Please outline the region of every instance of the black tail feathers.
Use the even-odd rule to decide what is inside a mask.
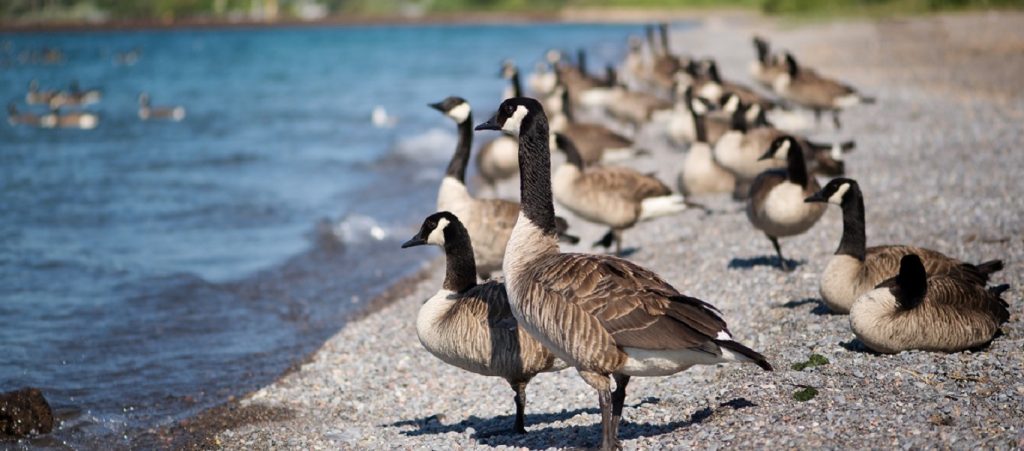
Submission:
[[[763,355],[733,340],[713,340],[715,344],[721,347],[740,354],[750,359],[761,368],[767,371],[773,371],[773,368]]]

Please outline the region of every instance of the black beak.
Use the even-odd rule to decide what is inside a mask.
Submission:
[[[501,127],[497,123],[497,115],[491,117],[488,121],[480,124],[475,127],[475,130],[479,131],[482,130],[501,130]]]
[[[401,245],[401,248],[406,248],[423,245],[427,244],[425,240],[418,236],[415,236],[407,241]]]
[[[805,198],[804,202],[808,203],[815,202],[826,202],[827,200],[824,196],[821,191],[819,191],[806,198]]]
[[[437,103],[432,103],[428,104],[428,106],[439,111],[443,113],[445,112],[445,110],[443,106],[443,102],[435,102]]]

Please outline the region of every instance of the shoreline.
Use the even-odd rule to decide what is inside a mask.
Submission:
[[[1009,395],[1011,403],[1024,399],[1024,381],[1017,377],[1002,392],[985,384],[982,378],[964,379],[994,355],[1019,346],[1021,338],[1021,302],[1016,288],[1007,296],[1013,316],[1002,337],[984,352],[951,354],[905,353],[891,357],[866,355],[851,344],[842,317],[816,314],[816,277],[835,244],[838,220],[833,210],[812,231],[813,238],[788,240],[791,251],[806,259],[794,275],[780,274],[755,262],[734,267],[735,255],[714,255],[714,265],[676,262],[701,260],[703,253],[692,250],[706,234],[694,213],[640,227],[628,237],[643,245],[635,260],[660,272],[682,290],[699,285],[710,300],[738,299],[720,304],[738,337],[761,349],[783,370],[777,378],[734,367],[694,369],[662,381],[645,382],[630,403],[624,433],[634,447],[692,445],[694,441],[763,434],[761,445],[831,442],[829,426],[840,428],[847,410],[826,421],[823,413],[865,402],[878,403],[887,413],[899,411],[877,397],[898,387],[915,393],[898,395],[896,401],[935,410],[942,421],[931,424],[912,423],[918,433],[908,439],[963,445],[940,423],[960,424],[968,444],[984,431],[958,416],[957,400],[974,393]],[[192,450],[211,447],[246,448],[273,443],[290,448],[308,448],[325,443],[336,448],[425,443],[427,447],[448,445],[542,447],[549,445],[584,446],[592,442],[594,411],[588,391],[582,398],[572,374],[542,375],[531,388],[540,407],[528,408],[529,437],[477,438],[481,426],[501,426],[507,418],[506,395],[494,380],[471,375],[439,364],[406,335],[412,313],[399,308],[414,307],[423,294],[434,290],[444,262],[442,256],[378,296],[322,346],[277,378],[273,384],[208,410],[177,425],[189,439],[173,443]],[[863,40],[867,37],[933,37],[985,20],[981,14],[920,18],[911,23],[859,21],[835,27],[805,26],[781,31],[777,21],[722,25],[728,18],[675,37],[676,48],[700,48],[722,58],[729,75],[745,80],[736,69],[751,57],[746,47],[724,56],[716,39],[739,30],[745,39],[752,31],[765,32],[809,61],[829,61],[823,72],[846,78],[893,103],[846,114],[859,148],[851,157],[851,177],[868,179],[893,193],[873,189],[869,213],[869,241],[914,242],[978,260],[1024,249],[1019,238],[993,244],[971,238],[972,229],[950,218],[966,204],[936,206],[937,212],[921,212],[930,224],[884,224],[886,214],[906,215],[920,205],[902,199],[908,181],[919,181],[920,174],[886,181],[884,173],[912,161],[929,162],[927,154],[905,146],[925,138],[885,125],[892,121],[910,121],[945,107],[1010,109],[1009,120],[1020,115],[1020,99],[1008,103],[988,96],[995,82],[1016,84],[1007,66],[954,81],[932,73],[907,75],[906,71],[932,67],[941,61],[921,61],[920,50],[942,45],[939,39],[899,43],[888,49]],[[738,277],[755,279],[770,301],[729,288],[701,285],[704,271],[731,281]],[[790,360],[804,358],[809,351],[825,353],[834,364],[816,372],[787,372]],[[879,446],[893,435],[868,422],[861,428],[854,423],[843,432],[864,434],[866,446]],[[383,379],[373,385],[348,379],[363,375],[352,368],[340,378],[326,373],[362,359],[371,360],[363,369]],[[797,405],[789,397],[791,384],[812,384],[822,389],[821,400]],[[767,254],[769,249],[761,237],[726,236],[741,243],[740,256]],[[807,421],[806,437],[791,435],[773,436],[773,423],[790,424],[795,419]],[[668,182],[682,157],[673,156],[646,163]],[[1000,280],[1021,287],[1021,258],[1010,258]],[[935,407],[913,396],[929,396],[932,385],[949,395]],[[716,218],[741,234],[747,231],[744,218]],[[837,49],[859,49],[863,58],[852,62],[832,53]],[[394,403],[398,413],[383,413],[372,399],[384,397]],[[367,335],[393,325],[405,326],[389,336],[371,337]],[[969,41],[965,53],[949,52],[955,62],[981,47]],[[997,54],[1024,43],[1024,39],[998,45]],[[761,415],[773,405],[789,409],[790,413]],[[1001,225],[987,225],[981,233],[1007,233]],[[1005,438],[1019,425],[1020,415],[1009,430],[991,432]],[[443,400],[418,399],[441,389]],[[347,395],[338,401],[322,399],[335,391]],[[449,387],[444,381],[465,380],[467,387]],[[416,378],[424,370],[437,379],[428,382]],[[492,398],[489,406],[477,406],[481,395]],[[850,397],[843,391],[851,386],[862,392]],[[552,391],[565,394],[564,399],[548,400]],[[945,130],[957,139],[965,139],[962,131]],[[338,389],[325,386],[330,380],[346,384]],[[1018,428],[1018,447],[1024,444],[1024,429]],[[905,56],[900,65],[886,66],[895,57]],[[1019,187],[1002,186],[1003,193],[1019,192]],[[865,379],[870,385],[857,387],[852,379]],[[898,103],[915,102],[908,113]],[[987,417],[1010,414],[996,408]],[[682,233],[684,244],[667,240]],[[984,43],[992,32],[974,37]],[[946,375],[936,380],[927,369]],[[991,214],[992,204],[985,203],[982,211]],[[1010,216],[1020,218],[1020,210],[1010,209]],[[729,392],[723,404],[718,389]],[[365,353],[386,354],[374,360]],[[331,423],[342,423],[340,433]]]
[[[337,15],[315,20],[286,19],[275,21],[208,19],[189,19],[177,21],[143,20],[119,20],[96,23],[81,22],[25,23],[0,22],[0,33],[81,32],[106,32],[156,30],[255,29],[380,26],[465,25],[490,25],[555,23],[634,23],[639,24],[657,21],[674,21],[699,20],[711,17],[760,17],[760,13],[752,9],[717,8],[697,9],[690,8],[670,9],[592,8],[571,8],[559,11],[529,13],[519,12],[507,12],[432,13],[421,16],[393,15]]]

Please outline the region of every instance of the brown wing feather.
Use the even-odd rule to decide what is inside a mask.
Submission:
[[[582,183],[600,186],[603,191],[610,192],[635,201],[640,201],[647,198],[670,195],[672,192],[670,188],[655,177],[644,174],[630,168],[615,166],[590,167],[581,178]]]
[[[995,293],[969,279],[965,279],[955,276],[941,275],[929,277],[926,297],[924,303],[939,312],[943,311],[948,315],[956,315],[978,321],[992,321],[991,327],[997,327],[1009,319],[1008,305]]]
[[[598,320],[619,347],[633,347],[645,349],[673,349],[708,348],[711,341],[722,331],[728,331],[717,310],[700,300],[682,295],[674,288],[654,273],[628,261],[613,257],[587,254],[559,254],[551,257],[557,260],[543,266],[552,270],[537,275],[533,283],[577,306]]]
[[[978,285],[987,284],[988,276],[980,271],[974,266],[930,249],[903,245],[886,245],[866,248],[865,264],[870,267],[873,274],[878,274],[880,278],[879,283],[883,280],[894,276],[899,272],[900,260],[904,255],[915,254],[920,257],[926,272],[929,276],[938,275],[950,275]]]

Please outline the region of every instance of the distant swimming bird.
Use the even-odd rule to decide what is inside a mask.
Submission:
[[[59,94],[59,91],[54,90],[46,91],[41,91],[39,88],[39,84],[37,80],[34,79],[30,81],[25,98],[26,103],[30,105],[39,104],[45,104],[49,105],[51,100]]]
[[[42,116],[24,112],[26,113],[19,112],[14,102],[8,104],[8,121],[11,126],[22,125],[37,127],[42,127]]]
[[[141,120],[163,119],[175,121],[180,121],[184,119],[186,115],[186,111],[184,107],[180,106],[166,107],[152,107],[150,104],[150,99],[148,94],[144,92],[139,94],[138,99],[139,104],[138,115]]]
[[[412,238],[403,244],[402,248],[430,244],[442,247],[446,255],[446,273],[441,289],[420,306],[416,323],[417,335],[422,345],[432,354],[446,363],[476,374],[501,377],[507,381],[515,392],[516,415],[513,432],[525,433],[526,386],[540,372],[560,371],[568,366],[519,326],[510,309],[504,284],[494,281],[477,284],[474,254],[469,233],[457,217],[449,212],[438,212],[426,218],[419,232]]]
[[[397,117],[391,116],[387,113],[386,109],[380,105],[376,105],[372,111],[371,117],[371,121],[375,127],[382,128],[390,128],[397,124]]]
[[[857,181],[847,178],[835,178],[819,191],[806,198],[805,202],[830,203],[841,207],[843,214],[843,231],[839,247],[821,275],[820,284],[820,293],[826,306],[835,313],[848,313],[856,300],[865,293],[872,290],[880,283],[898,274],[900,258],[912,254],[917,255],[929,276],[949,274],[963,280],[972,280],[983,286],[988,283],[991,274],[1003,268],[1003,261],[996,260],[975,264],[966,263],[930,249],[901,245],[889,245],[866,247],[866,232],[863,196]]]
[[[1001,326],[1009,320],[1008,303],[999,296],[1009,288],[1009,284],[986,288],[972,280],[966,280],[954,275],[929,275],[917,254],[907,254],[900,259],[898,274],[857,299],[850,311],[850,326],[857,338],[868,348],[879,353],[896,353],[907,350],[918,350],[942,352],[957,352],[984,345],[993,339]]]
[[[816,179],[808,173],[804,160],[804,156],[798,142],[792,136],[784,136],[774,140],[768,150],[761,158],[766,159],[774,158],[785,161],[787,166],[783,169],[770,169],[760,174],[751,185],[747,206],[747,216],[753,226],[764,233],[773,245],[779,259],[781,268],[786,271],[791,270],[781,251],[778,238],[798,235],[807,231],[818,221],[825,211],[825,205],[807,203],[803,200],[821,188]]]
[[[549,134],[547,120],[540,102],[529,98],[513,98],[503,102],[494,117],[478,126],[476,130],[502,130],[519,136],[522,209],[508,244],[504,273],[510,308],[520,326],[562,360],[575,367],[582,379],[598,392],[602,423],[601,450],[618,449],[618,430],[629,381],[632,376],[666,376],[685,370],[694,365],[733,362],[751,362],[766,370],[773,369],[765,357],[734,340],[718,310],[706,302],[682,294],[656,274],[627,260],[605,255],[561,253],[557,243],[550,166]],[[612,393],[610,377],[615,377],[616,387]]]
[[[58,108],[68,106],[84,106],[97,103],[102,99],[102,91],[96,88],[85,90],[81,89],[77,81],[72,81],[69,86],[69,90],[65,92],[60,92],[49,100],[49,104],[51,108]]]
[[[88,130],[96,128],[99,124],[99,116],[94,113],[81,111],[75,112],[68,112],[62,113],[59,109],[53,108],[51,112],[40,117],[41,128],[74,128]]]

